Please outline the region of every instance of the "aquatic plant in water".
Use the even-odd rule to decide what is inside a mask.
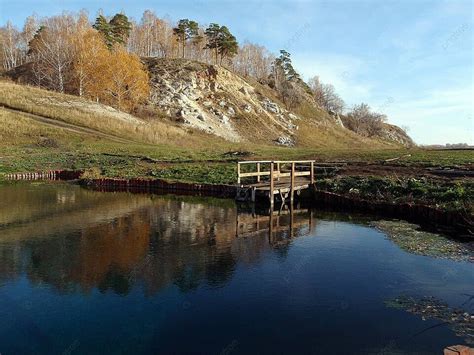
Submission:
[[[409,223],[405,221],[395,220],[390,221],[384,220],[371,222],[371,225],[384,233],[395,243],[401,248],[406,251],[414,254],[459,261],[474,262],[474,247],[473,243],[463,243],[449,239],[441,234],[432,233],[421,230],[418,225]]]
[[[458,336],[464,339],[467,344],[474,344],[474,315],[462,309],[454,309],[450,307],[445,303],[433,297],[425,297],[418,299],[407,296],[400,296],[396,298],[388,300],[385,303],[388,307],[401,309],[413,314],[421,316],[423,320],[432,319],[436,319],[441,321],[440,325],[447,324],[454,332]],[[474,296],[466,295],[466,297],[474,298]],[[431,327],[422,332],[432,328]]]

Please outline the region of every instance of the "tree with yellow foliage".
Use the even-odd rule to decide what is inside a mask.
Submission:
[[[78,94],[116,107],[123,110],[130,110],[146,100],[149,93],[148,74],[138,57],[134,54],[128,53],[122,45],[116,44],[110,51],[101,34],[95,29],[90,28],[80,33],[76,33],[73,40],[74,46],[74,56],[72,68]]]
[[[101,73],[105,72],[105,67],[110,53],[101,35],[95,29],[89,28],[73,35],[72,41],[74,49],[74,57],[72,67],[74,81],[74,85],[76,92],[79,96],[85,96],[94,99],[99,99],[101,96],[101,92],[105,89],[103,80]]]
[[[115,45],[110,54],[110,59],[107,63],[105,70],[104,81],[107,82],[105,92],[107,96],[107,101],[120,109],[131,110],[138,104],[146,101],[149,94],[149,78],[148,74],[140,60],[135,54],[128,53],[122,45]]]

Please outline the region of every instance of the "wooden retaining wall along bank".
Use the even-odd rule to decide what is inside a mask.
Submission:
[[[6,177],[7,180],[19,180],[17,181],[24,180],[72,180],[79,179],[83,172],[81,171],[59,170],[52,170],[44,172],[24,173],[17,173],[7,174]]]
[[[198,195],[228,198],[234,198],[236,194],[237,188],[231,185],[224,185],[202,184],[178,182],[171,182],[159,179],[148,180],[142,179],[111,179],[106,178],[102,179],[82,180],[81,184],[103,191],[119,191],[142,192],[151,192],[160,191],[174,193],[193,194]]]

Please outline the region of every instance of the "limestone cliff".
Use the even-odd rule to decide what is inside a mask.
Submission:
[[[143,60],[150,73],[151,91],[149,104],[157,108],[173,120],[186,126],[204,131],[234,142],[250,142],[292,146],[300,144],[304,139],[300,140],[300,129],[304,127],[304,137],[313,132],[316,145],[330,145],[331,138],[338,145],[362,145],[371,143],[371,139],[361,137],[345,128],[339,116],[325,112],[302,90],[300,101],[304,103],[305,110],[290,111],[278,100],[276,92],[269,87],[252,80],[241,77],[222,67],[181,59],[167,59],[147,58]],[[376,139],[386,141],[390,144],[412,144],[411,139],[397,126],[387,125],[386,131]],[[324,140],[320,140],[321,133],[324,133]],[[311,145],[308,138],[305,145]]]

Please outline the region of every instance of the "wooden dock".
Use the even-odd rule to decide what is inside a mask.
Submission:
[[[270,205],[274,205],[275,198],[279,199],[283,203],[288,200],[293,203],[295,195],[299,195],[303,189],[307,189],[314,184],[314,160],[303,160],[301,161],[242,161],[237,163],[238,187],[236,200],[255,202],[257,198],[263,197],[269,199]]]

